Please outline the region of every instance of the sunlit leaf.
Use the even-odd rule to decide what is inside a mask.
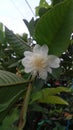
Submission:
[[[43,100],[44,103],[44,99],[46,101],[48,99],[49,100],[49,97],[51,98],[53,96],[57,94],[60,94],[61,92],[71,92],[71,89],[65,88],[65,87],[57,87],[57,88],[45,88],[45,89],[43,89],[40,91],[33,94],[32,94],[32,96],[31,96],[31,101],[30,101],[30,104],[33,103],[34,101],[40,100],[40,99]],[[54,102],[55,105],[56,102],[59,103],[59,102],[56,101]],[[50,99],[50,103],[52,103]],[[60,99],[60,96],[59,99]],[[45,99],[45,98],[47,98]],[[64,100],[62,99],[62,100]],[[48,101],[49,102],[49,101]],[[46,103],[46,102],[45,102]],[[61,103],[62,103],[62,102]]]
[[[42,95],[42,99],[41,97],[38,101],[42,103],[53,104],[61,104],[64,105],[62,104],[67,105],[69,104],[63,99],[58,96],[46,96],[45,94],[44,98]]]
[[[42,93],[48,95],[53,95],[58,94],[62,92],[71,92],[71,89],[64,87],[58,87],[56,88],[46,88],[42,90]]]

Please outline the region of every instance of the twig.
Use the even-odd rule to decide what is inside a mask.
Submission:
[[[26,117],[28,106],[29,101],[30,97],[30,95],[32,87],[31,83],[29,83],[26,94],[26,96],[24,96],[24,99],[21,111],[20,116],[18,128],[18,130],[23,130],[23,128],[25,125],[26,121]]]

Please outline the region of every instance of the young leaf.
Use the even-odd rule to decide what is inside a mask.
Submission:
[[[39,99],[43,100],[43,101],[48,99],[49,101],[49,97],[53,96],[57,94],[60,94],[60,92],[71,92],[71,90],[67,88],[63,87],[59,87],[55,88],[47,88],[43,89],[40,91],[33,94],[32,93],[30,104],[34,102],[34,101],[41,100]],[[55,103],[57,102],[56,100]],[[59,98],[60,100],[60,97]],[[45,100],[45,98],[46,98],[46,99]],[[62,98],[62,100],[63,100],[63,99]],[[52,102],[51,101],[51,103],[52,103]]]
[[[42,90],[42,94],[45,95],[49,95],[47,96],[51,95],[60,94],[62,92],[71,92],[71,89],[64,87],[58,87],[56,88],[46,88]]]
[[[37,101],[41,103],[53,104],[57,104],[68,105],[68,103],[63,99],[57,96],[46,96],[45,94],[44,98],[42,95],[42,98],[41,98]]]

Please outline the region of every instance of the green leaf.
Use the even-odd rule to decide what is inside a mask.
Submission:
[[[59,87],[55,88],[48,88],[42,89],[42,94],[45,95],[50,96],[48,95],[53,95],[60,94],[62,92],[71,92],[71,89],[70,88],[62,87]]]
[[[53,5],[55,5],[65,0],[51,0]]]
[[[7,128],[11,128],[15,120],[16,121],[18,118],[18,112],[16,108],[14,111],[5,118],[2,125],[2,130],[4,129],[7,130],[9,129]],[[10,129],[10,130],[11,130],[12,129]]]
[[[2,22],[1,24],[0,22],[0,44],[3,42],[4,38],[3,26]]]
[[[3,103],[7,102],[8,101],[12,98],[14,97],[12,96],[15,96],[18,92],[19,94],[20,90],[25,90],[25,89],[27,85],[27,82],[29,81],[26,81],[22,78],[18,76],[17,75],[10,72],[4,71],[5,70],[0,70],[0,104]]]
[[[51,75],[56,79],[59,79],[62,71],[62,68],[60,66],[59,68],[53,69],[53,71]]]
[[[48,109],[43,107],[36,103],[32,103],[34,104],[32,105],[30,111],[34,111],[39,112],[46,114],[48,114]]]
[[[25,19],[23,19],[23,20],[27,27],[29,31],[30,35],[30,37],[34,37],[35,27],[38,20],[39,19],[35,20],[34,19],[33,17],[29,22]]]
[[[49,11],[44,15],[41,17],[37,24],[35,31],[35,36],[38,43],[42,45],[43,44],[47,44],[49,48],[49,53],[51,54],[55,54],[60,56],[62,53],[63,52],[66,50],[69,44],[70,40],[70,36],[73,30],[73,0],[64,0],[66,1],[59,3],[61,4],[58,4],[55,6]]]
[[[55,128],[52,129],[54,130],[66,130],[66,127],[57,122],[55,122]]]
[[[46,1],[47,0],[40,0],[40,6],[43,7],[48,8],[49,5],[48,4]]]
[[[41,90],[44,85],[45,81],[44,81],[41,79],[38,78],[34,80],[33,85],[34,86],[33,89],[33,93],[34,93]]]
[[[20,92],[15,95],[12,99],[8,99],[10,100],[4,104],[2,104],[4,103],[0,104],[0,113],[4,111],[8,108],[10,108],[10,104],[12,106],[13,103],[18,99],[20,95],[23,95],[21,94],[25,91],[23,90],[20,91]]]
[[[22,96],[24,91],[26,91],[26,86],[28,85],[28,81],[26,81],[22,78],[10,72],[4,71],[5,70],[0,70],[0,123],[6,115],[8,111],[17,100]]]
[[[24,51],[29,50],[31,50],[29,46],[28,46],[26,42],[24,42],[21,38],[17,36],[11,31],[6,27],[5,28],[5,32],[6,40],[12,47],[17,55],[22,56],[23,56]]]
[[[40,14],[37,14],[41,17],[43,15],[49,10],[52,8],[50,7],[46,8],[42,7],[43,8],[40,8],[38,13]]]
[[[60,94],[60,92],[71,92],[71,89],[69,89],[65,87],[58,87],[56,88],[48,88],[42,89],[42,90],[31,95],[31,99],[30,104],[33,103],[33,102],[38,100],[41,99],[44,101],[46,97],[46,101],[50,96],[53,96],[57,94]],[[63,100],[63,99],[62,98],[62,100]],[[52,103],[52,102],[51,101],[51,103]]]
[[[33,17],[30,21],[29,23],[26,19],[23,19],[23,20],[27,27],[29,31],[31,37],[32,36],[34,35],[35,23],[35,22]]]
[[[13,109],[13,106],[15,102],[20,98],[18,97],[21,97],[24,91],[22,90],[11,99],[6,103],[4,104],[0,104],[0,122],[2,122],[2,121],[6,116],[8,112],[12,109]]]
[[[31,104],[35,101],[36,101],[42,97],[42,92],[40,92],[42,91],[38,92],[34,94],[31,95],[31,97],[30,104]]]
[[[57,104],[68,105],[68,103],[64,100],[58,96],[46,96],[46,94],[43,98],[43,96],[37,101],[41,103],[53,104]]]
[[[49,4],[45,1],[47,0],[40,0],[39,6],[36,7],[36,16],[40,15],[39,14],[39,10],[42,9],[40,8],[45,9],[41,11],[43,11],[45,10],[45,12],[48,7],[49,9]],[[41,12],[41,13],[42,13],[43,12]]]

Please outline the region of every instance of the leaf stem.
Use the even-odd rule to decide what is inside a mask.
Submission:
[[[29,83],[26,94],[24,97],[24,99],[21,111],[19,121],[18,130],[23,130],[23,128],[25,125],[26,121],[26,117],[28,106],[29,101],[30,97],[30,95],[32,87],[31,83]]]

